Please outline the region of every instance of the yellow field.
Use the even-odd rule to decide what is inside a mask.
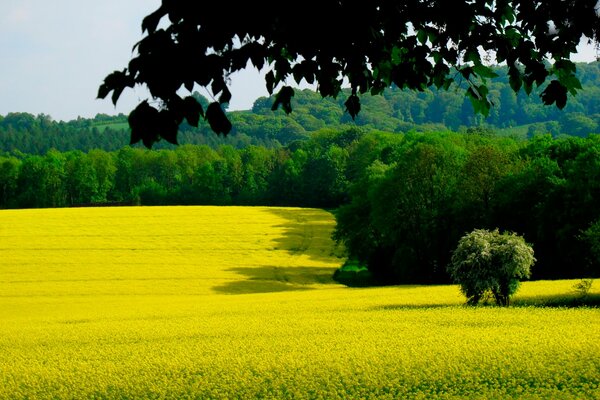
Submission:
[[[600,309],[526,306],[546,297],[570,295],[574,281],[524,283],[511,308],[465,307],[457,286],[412,286],[358,289],[347,288],[330,280],[334,270],[343,262],[329,236],[334,224],[331,214],[320,210],[250,207],[142,207],[0,211],[0,398],[356,398],[504,398],[600,399]],[[594,296],[600,292],[598,280],[593,284]]]

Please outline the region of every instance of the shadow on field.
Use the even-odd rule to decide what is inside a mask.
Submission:
[[[334,268],[303,267],[242,267],[234,268],[227,270],[244,276],[245,279],[232,281],[212,288],[217,292],[227,294],[243,294],[306,290],[312,289],[310,285],[317,284],[335,284],[332,278]]]
[[[342,246],[337,246],[335,242],[331,240],[331,235],[333,227],[332,222],[333,216],[319,209],[287,209],[271,208],[267,211],[279,217],[285,219],[285,223],[278,226],[284,228],[284,233],[282,237],[275,239],[275,248],[278,250],[285,250],[291,255],[307,255],[313,259],[329,261],[333,257],[344,258],[344,250]]]
[[[392,304],[388,305],[375,306],[369,309],[370,311],[374,311],[399,310],[397,311],[406,310],[416,310],[449,308],[456,307],[456,305],[446,304]]]
[[[513,300],[508,308],[513,307],[543,307],[566,308],[589,307],[600,307],[600,294],[591,294],[584,297],[576,295],[563,294],[561,295],[532,296],[526,297],[518,297]],[[459,304],[394,304],[378,306],[369,309],[374,311],[391,310],[412,310],[425,309],[450,308],[460,306],[467,308],[498,307],[494,302],[489,303],[483,303],[476,306],[470,306],[465,303]]]
[[[541,296],[519,297],[515,298],[511,305],[517,307],[563,307],[567,308],[586,307],[600,307],[600,294],[594,293],[584,296],[573,294],[551,295]]]

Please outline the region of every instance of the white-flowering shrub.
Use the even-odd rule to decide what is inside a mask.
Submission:
[[[498,305],[508,305],[510,296],[517,291],[519,280],[530,277],[530,268],[535,261],[532,247],[521,237],[513,233],[506,233],[500,234],[498,230],[491,231],[480,229],[472,232],[462,237],[452,257],[451,262],[448,267],[448,271],[455,282],[459,284],[462,292],[466,295],[468,304],[477,304],[487,292],[492,294]]]

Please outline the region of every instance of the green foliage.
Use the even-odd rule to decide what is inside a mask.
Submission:
[[[132,142],[141,139],[148,148],[162,138],[174,143],[173,128],[186,120],[192,125],[203,115],[215,132],[227,134],[232,127],[219,105],[229,103],[231,96],[227,84],[230,74],[245,68],[250,63],[259,69],[269,66],[264,80],[269,93],[288,81],[316,83],[320,96],[337,98],[346,79],[353,93],[344,104],[353,120],[361,109],[358,94],[380,94],[392,85],[402,89],[421,91],[432,86],[446,91],[457,81],[477,112],[487,116],[495,100],[487,81],[497,75],[489,63],[509,65],[509,84],[516,93],[522,86],[527,94],[537,88],[544,103],[565,107],[568,97],[582,88],[569,57],[584,36],[597,41],[600,35],[594,1],[571,1],[558,7],[509,0],[497,3],[487,1],[433,2],[407,1],[400,7],[390,2],[376,0],[367,2],[306,3],[291,12],[281,7],[263,7],[258,14],[252,1],[236,5],[236,13],[231,13],[229,2],[213,3],[163,1],[158,9],[143,20],[141,29],[148,34],[134,46],[135,55],[126,68],[109,74],[99,88],[98,97],[105,98],[112,92],[111,99],[115,104],[125,88],[146,85],[153,99],[159,102],[160,111],[149,112],[146,99],[131,114],[150,118],[132,118]],[[218,102],[210,103],[205,115],[197,105],[191,107],[182,99],[180,89],[193,90],[195,85],[206,88]],[[272,107],[291,111],[292,88],[283,85]],[[549,32],[548,21],[555,22],[555,32]],[[157,125],[166,128],[156,135]],[[166,16],[169,22],[165,25],[159,24]],[[306,29],[306,21],[311,21],[311,29]],[[479,49],[488,51],[484,58]]]
[[[310,90],[295,90],[293,98],[290,91],[281,100],[289,100],[295,112],[288,114],[282,111],[273,112],[271,108],[277,96],[258,98],[251,110],[226,112],[233,125],[227,137],[214,135],[208,122],[201,118],[197,120],[184,118],[176,138],[177,142],[183,144],[205,144],[215,148],[221,145],[231,145],[239,149],[253,144],[268,147],[285,146],[296,140],[306,140],[313,132],[327,127],[338,130],[349,126],[393,132],[408,132],[412,130],[425,132],[446,130],[467,131],[486,129],[493,135],[524,137],[550,133],[555,137],[564,133],[583,137],[600,131],[600,62],[587,64],[577,64],[577,76],[585,90],[570,99],[568,104],[561,113],[554,107],[545,107],[537,95],[527,96],[523,90],[515,94],[509,85],[506,67],[494,67],[493,71],[499,77],[489,79],[486,85],[494,105],[487,118],[475,113],[469,100],[462,95],[457,82],[447,91],[429,88],[422,92],[404,91],[395,86],[384,89],[381,96],[363,96],[359,102],[350,89],[342,89],[337,99],[324,98]],[[87,151],[97,148],[109,151],[117,150],[130,142],[127,119],[124,115],[110,116],[101,113],[92,119],[79,119],[66,122],[57,122],[44,115],[35,116],[24,113],[10,113],[0,123],[0,150],[9,151],[16,149],[28,153],[45,154],[51,147],[62,151],[75,150]],[[190,108],[203,112],[211,105],[206,98],[195,92],[182,100],[185,107],[184,114]],[[152,144],[156,149],[174,149],[174,145],[165,140]],[[169,140],[174,141],[173,124],[169,124],[164,131]],[[342,111],[350,105],[350,109],[361,108],[353,120],[351,115]],[[133,139],[143,141],[137,129]],[[215,102],[210,110],[220,113]],[[533,94],[538,94],[543,88],[533,89]],[[160,124],[155,120],[155,133]],[[156,114],[144,106],[151,116]],[[228,129],[223,120],[223,129]]]
[[[582,237],[585,243],[589,246],[591,258],[591,263],[595,265],[600,265],[600,220],[597,220],[588,227],[583,233]]]
[[[500,234],[497,229],[493,231],[477,229],[461,238],[452,256],[451,262],[447,268],[450,275],[455,282],[460,284],[461,291],[466,295],[468,304],[475,305],[488,293],[492,294],[498,305],[507,306],[511,295],[515,293],[519,285],[519,280],[530,277],[530,268],[535,261],[532,247],[527,244],[523,238],[513,233],[506,233]]]
[[[356,260],[348,259],[341,267],[336,270],[333,276],[333,279],[341,283],[351,287],[358,287],[371,286],[375,283],[373,279],[372,274],[366,266],[362,265]]]
[[[450,279],[445,269],[462,234],[477,228],[497,228],[522,234],[535,246],[537,262],[532,272],[533,279],[600,277],[600,253],[589,240],[597,228],[591,228],[600,218],[600,136],[554,138],[550,135],[538,135],[529,140],[498,136],[486,129],[472,129],[464,133],[441,132],[425,134],[415,131],[402,134],[377,131],[346,125],[341,128],[319,130],[307,138],[268,148],[248,144],[239,150],[232,145],[182,145],[173,148],[150,151],[135,147],[125,147],[115,151],[63,152],[53,151],[30,155],[17,152],[0,155],[0,208],[47,207],[105,204],[160,204],[273,205],[338,208],[336,238],[346,244],[351,257],[366,267],[380,283],[448,283]],[[50,120],[24,116],[19,119],[24,124],[52,124]],[[299,91],[294,98],[302,98],[304,93]]]
[[[535,246],[537,262],[531,274],[536,279],[575,278],[585,276],[600,276],[600,261],[581,234],[600,218],[600,142],[595,134],[585,139],[573,137],[554,139],[550,136],[538,136],[526,142],[488,135],[443,133],[422,135],[412,134],[390,136],[367,134],[350,149],[346,173],[350,179],[348,203],[341,206],[337,215],[336,239],[345,243],[351,254],[371,270],[376,278],[385,283],[432,283],[449,281],[445,268],[462,234],[477,228],[498,228],[523,234]]]

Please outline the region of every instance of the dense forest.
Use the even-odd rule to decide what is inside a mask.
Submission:
[[[233,111],[229,113],[234,128],[227,138],[217,137],[203,121],[196,129],[184,123],[180,128],[179,144],[205,144],[215,149],[222,145],[230,145],[237,149],[253,145],[271,147],[285,146],[296,140],[307,139],[313,131],[325,128],[338,128],[349,123],[370,129],[395,132],[455,130],[460,131],[481,127],[504,135],[525,137],[547,132],[555,136],[565,134],[584,137],[590,133],[600,133],[600,63],[577,64],[577,73],[584,89],[570,99],[564,110],[543,105],[539,97],[541,88],[528,95],[522,90],[516,95],[508,83],[505,68],[496,68],[499,77],[488,83],[490,100],[495,104],[487,118],[473,112],[472,106],[459,87],[445,91],[425,90],[421,92],[407,91],[391,88],[385,91],[382,96],[365,96],[361,97],[362,109],[355,122],[344,111],[345,94],[337,99],[325,98],[310,90],[297,91],[293,99],[293,112],[288,116],[283,111],[271,112],[272,98],[259,98],[249,111]],[[118,150],[130,143],[126,115],[111,116],[100,114],[92,119],[79,118],[68,122],[57,122],[47,115],[34,116],[26,113],[12,113],[0,117],[0,151],[19,151],[31,154],[44,154],[52,148],[60,151],[101,149],[108,151]],[[209,101],[196,92],[195,97],[206,107]],[[156,148],[175,148],[167,143],[159,143]]]
[[[445,267],[461,235],[476,228],[498,228],[522,234],[534,246],[537,262],[533,272],[533,279],[600,276],[600,137],[600,63],[578,64],[578,74],[584,88],[563,110],[542,105],[537,94],[513,93],[502,68],[497,69],[499,76],[488,85],[495,106],[487,119],[474,113],[462,90],[412,92],[390,88],[380,96],[363,96],[363,109],[354,123],[344,111],[344,99],[324,99],[310,90],[296,91],[294,110],[289,116],[271,110],[272,98],[258,98],[251,110],[230,112],[234,129],[228,137],[216,136],[205,123],[196,128],[182,124],[179,147],[159,142],[154,151],[127,145],[129,138],[127,117],[98,114],[95,118],[56,122],[46,115],[12,113],[0,117],[0,208],[56,207],[125,204],[157,205],[178,204],[245,205],[273,205],[326,208],[335,210],[337,221],[336,238],[346,244],[351,258],[368,267],[379,281],[389,283],[435,283],[450,282]],[[196,92],[195,97],[206,106],[207,100]]]
[[[97,149],[87,152],[50,150],[45,155],[7,154],[0,157],[0,208],[29,207],[56,207],[107,204],[158,204],[281,205],[337,209],[337,238],[347,244],[352,257],[367,265],[381,282],[449,282],[445,266],[460,237],[475,228],[498,228],[522,234],[534,247],[538,262],[533,270],[533,279],[600,276],[600,250],[597,245],[600,237],[600,136],[554,138],[550,135],[538,135],[528,141],[482,133],[384,133],[355,127],[347,129],[321,129],[305,140],[296,140],[284,147],[268,148],[250,145],[240,150],[226,144],[213,149],[205,145],[182,145],[173,150],[147,150],[127,147],[111,152]]]

